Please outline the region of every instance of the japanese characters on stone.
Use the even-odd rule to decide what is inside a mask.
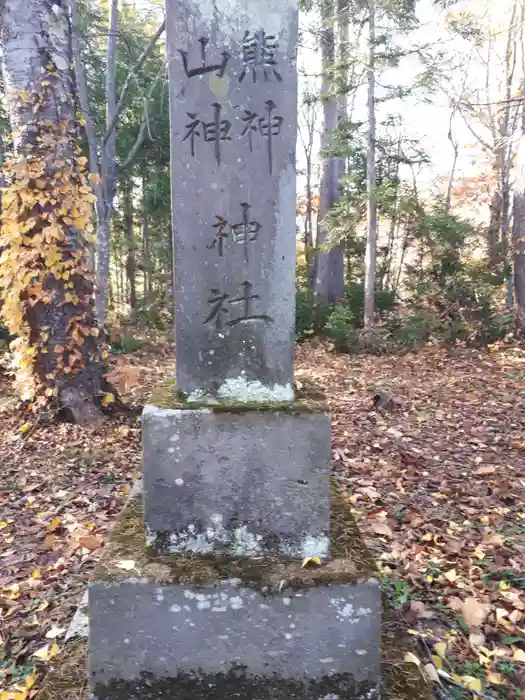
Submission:
[[[280,115],[277,103],[272,99],[266,99],[259,107],[250,105],[250,109],[240,105],[224,104],[210,101],[209,110],[186,112],[188,119],[181,142],[187,143],[191,157],[198,158],[200,148],[212,148],[217,166],[223,164],[225,150],[234,138],[244,141],[249,152],[253,153],[256,139],[261,139],[265,145],[268,171],[273,176],[274,162],[274,143],[281,135],[284,117]],[[252,282],[245,279],[234,289],[211,288],[207,300],[208,310],[202,325],[209,325],[217,332],[242,324],[255,322],[270,323],[274,320],[260,311],[261,297],[254,291]],[[261,29],[256,31],[246,31],[239,39],[239,51],[236,58],[240,60],[240,69],[236,78],[237,84],[262,82],[280,84],[283,80],[278,63],[278,37]],[[254,213],[252,203],[240,202],[239,218],[218,212],[214,222],[210,222],[210,240],[206,248],[216,250],[219,260],[240,247],[245,264],[249,264],[252,256],[251,249],[254,243],[264,232],[263,227]],[[235,57],[228,51],[212,50],[208,37],[199,37],[196,48],[187,51],[179,50],[185,75],[189,79],[210,75],[220,79],[226,78],[231,59]]]

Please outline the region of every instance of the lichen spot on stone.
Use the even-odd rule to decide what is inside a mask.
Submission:
[[[242,608],[243,606],[243,602],[242,597],[238,596],[234,596],[229,599],[230,607],[234,610],[238,610]]]

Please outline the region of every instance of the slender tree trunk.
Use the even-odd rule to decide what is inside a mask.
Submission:
[[[498,181],[492,193],[489,209],[490,209],[490,217],[486,235],[489,266],[492,271],[496,270],[500,262],[501,257],[500,238],[502,223],[502,197],[500,189],[500,179],[498,170]]]
[[[315,289],[318,300],[324,304],[332,302],[342,296],[344,284],[344,250],[341,244],[329,246],[325,218],[339,196],[339,158],[324,154],[323,159],[323,167],[320,190],[320,206],[318,226]],[[334,28],[335,12],[335,0],[322,0],[322,42],[323,86],[322,85],[324,124],[321,148],[327,149],[337,126],[338,105],[334,95],[333,78],[335,55],[335,32]]]
[[[132,190],[132,184],[131,180],[127,180],[124,186],[123,197],[124,221],[124,231],[126,243],[126,266],[127,286],[129,294],[128,301],[130,309],[130,321],[136,322],[137,306],[136,275],[136,245],[134,233],[134,224]]]
[[[453,149],[453,160],[449,176],[446,198],[445,205],[445,213],[449,214],[451,207],[452,195],[459,152],[459,144],[455,139],[453,134],[454,118],[457,109],[456,105],[453,105],[451,111],[449,122],[448,137]]]
[[[312,165],[312,155],[311,150],[306,155],[306,208],[304,230],[304,239],[305,257],[307,268],[308,287],[311,288],[314,277],[312,271],[314,263],[313,258],[313,212]]]
[[[525,109],[522,115],[521,138],[516,157],[516,169],[514,191],[514,208],[512,238],[513,246],[514,278],[514,290],[516,305],[516,318],[517,328],[521,335],[525,332]]]
[[[17,333],[23,397],[36,399],[36,406],[57,400],[76,422],[89,422],[101,416],[94,401],[103,391],[100,337],[94,315],[94,290],[87,253],[92,205],[85,193],[89,188],[77,150],[78,139],[71,27],[66,4],[57,0],[4,0],[0,4],[0,19],[4,82],[11,126],[14,136],[14,158],[7,166],[10,181],[4,196],[4,217],[1,239],[8,244],[0,268],[0,286],[5,303],[4,313],[12,328]],[[20,240],[19,230],[24,230],[24,239]]]
[[[153,302],[153,295],[152,282],[153,270],[149,221],[149,215],[146,204],[145,187],[146,189],[146,178],[144,175],[142,182],[142,190],[143,194],[142,201],[142,229],[143,251],[144,288],[145,299],[147,307]]]
[[[96,302],[97,316],[101,325],[104,321],[107,304],[107,286],[110,264],[110,225],[114,198],[116,190],[117,167],[116,154],[116,131],[114,127],[103,144],[102,149],[101,167],[104,205],[102,219],[99,223],[97,241],[98,246],[97,253],[97,298]],[[119,7],[118,0],[109,0],[109,27],[107,49],[106,88],[106,124],[113,124],[116,118],[117,106],[117,78],[116,71],[117,35],[119,19]]]
[[[370,329],[374,326],[375,308],[375,297],[377,242],[377,212],[376,189],[376,164],[375,160],[376,140],[375,93],[375,0],[368,0],[369,12],[369,36],[368,40],[369,46],[368,73],[368,137],[367,170],[367,237],[365,259],[364,321],[365,329]]]

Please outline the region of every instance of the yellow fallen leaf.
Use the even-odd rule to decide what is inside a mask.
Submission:
[[[47,528],[48,532],[53,532],[60,527],[62,523],[61,519],[57,517],[53,519],[50,523]]]
[[[320,566],[322,562],[321,561],[319,557],[305,557],[302,562],[302,563],[301,567],[304,568],[310,565],[319,566]]]
[[[20,428],[20,432],[23,433],[27,432],[32,427],[31,424],[32,423],[27,422]]]
[[[36,674],[37,673],[33,672],[26,677],[24,683],[25,681],[25,687],[29,690],[33,687],[36,681]]]
[[[455,680],[457,680],[468,688],[474,690],[478,692],[482,692],[482,684],[480,679],[467,675],[462,676],[453,676]]]
[[[115,401],[115,396],[113,393],[109,392],[107,394],[106,392],[101,402],[102,407],[106,407],[108,406]]]
[[[480,665],[485,666],[490,666],[492,663],[492,659],[489,657],[479,653],[478,657],[478,661]]]
[[[486,674],[486,678],[489,683],[496,685],[506,685],[507,682],[501,673],[490,671]]]
[[[514,651],[512,659],[513,661],[517,661],[523,663],[525,663],[525,652],[521,649],[516,648]]]
[[[479,560],[483,560],[485,558],[486,554],[481,547],[478,546],[473,552],[473,555],[476,556]]]
[[[504,545],[504,538],[498,533],[492,533],[484,537],[483,543],[487,545],[500,546]]]
[[[504,590],[502,591],[509,590],[511,587],[511,585],[507,582],[503,580],[502,579],[499,583],[499,586],[500,590]]]
[[[50,645],[48,644],[42,647],[38,650],[32,655],[43,661],[49,661],[60,653],[60,649],[56,643]]]
[[[49,655],[50,653],[50,645],[48,644],[42,647],[34,653],[33,654],[35,657],[43,661],[48,661],[50,657]]]
[[[418,668],[421,664],[420,660],[415,654],[411,652],[407,652],[404,657],[404,662],[408,663],[412,663],[418,666]]]
[[[452,582],[456,581],[457,577],[457,573],[455,569],[451,569],[444,574],[445,578],[451,582]]]
[[[421,537],[421,541],[430,541],[433,539],[433,535],[431,533],[427,533]]]
[[[445,659],[446,652],[447,650],[447,646],[446,642],[439,642],[434,645],[434,649],[440,658]]]
[[[439,682],[439,676],[437,671],[434,665],[430,663],[426,663],[428,664],[425,664],[424,669],[426,674],[430,680],[435,682]]]
[[[32,578],[35,579],[41,579],[42,577],[40,572],[39,569],[34,569],[31,575]]]
[[[497,608],[496,611],[496,621],[500,624],[507,624],[508,626],[508,622],[505,618],[509,617],[508,616],[508,612],[506,609],[502,608]]]
[[[443,670],[443,660],[440,656],[434,655],[432,655],[432,660],[435,667],[440,670]]]
[[[0,692],[0,700],[27,700],[29,691],[26,688],[21,690],[3,691]]]

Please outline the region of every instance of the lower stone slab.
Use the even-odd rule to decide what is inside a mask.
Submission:
[[[329,524],[330,516],[331,428],[329,415],[323,411],[308,412],[277,410],[164,409],[148,404],[143,414],[144,474],[144,498],[148,545],[160,551],[174,553],[192,552],[197,554],[222,553],[238,556],[256,556],[269,551],[293,558],[314,557],[328,559],[330,546]]]
[[[144,580],[131,579],[117,582],[93,582],[89,588],[89,668],[91,689],[96,700],[224,700],[232,698],[244,700],[372,700],[379,697],[381,604],[379,587],[375,579],[365,583],[320,586],[298,590],[286,589],[282,595],[268,595],[240,586],[237,581],[225,581],[213,586],[160,585]]]

